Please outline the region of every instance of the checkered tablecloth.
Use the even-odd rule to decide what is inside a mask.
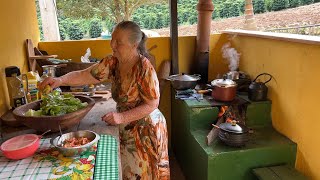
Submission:
[[[96,162],[94,175],[94,179],[97,180],[118,180],[119,178],[119,172],[118,151],[118,143],[116,139],[114,137],[105,135],[101,135],[101,138],[98,145],[98,149],[96,158]]]
[[[70,158],[62,156],[57,150],[51,147],[50,143],[50,139],[42,139],[40,143],[40,147],[36,153],[31,157],[24,159],[15,161],[7,159],[0,153],[0,179],[21,180],[28,180],[35,179],[33,180],[52,179],[71,180],[82,179],[91,180],[89,179],[118,180],[119,178],[118,146],[117,140],[112,135],[101,135],[101,138],[98,143],[98,147],[94,145],[91,150],[85,152],[82,156]]]

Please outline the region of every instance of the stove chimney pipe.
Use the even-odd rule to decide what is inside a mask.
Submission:
[[[199,0],[198,4],[197,5],[198,14],[197,35],[196,42],[197,40],[196,59],[196,73],[201,74],[201,82],[206,83],[208,80],[208,72],[209,52],[209,48],[210,30],[212,17],[212,13],[214,9],[214,6],[211,0]]]

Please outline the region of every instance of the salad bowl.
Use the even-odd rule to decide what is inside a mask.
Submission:
[[[95,103],[94,99],[84,96],[75,96],[75,98],[79,98],[82,103],[86,102],[87,106],[83,108],[77,110],[63,115],[47,116],[49,115],[37,116],[30,116],[26,115],[27,111],[31,110],[30,109],[34,110],[38,110],[40,109],[40,105],[42,102],[42,100],[40,100],[23,105],[16,108],[13,112],[13,114],[17,121],[19,121],[23,124],[28,127],[36,130],[40,132],[44,132],[48,130],[51,130],[51,132],[58,132],[59,130],[59,125],[62,130],[65,129],[69,128],[79,123],[92,108],[93,107]]]

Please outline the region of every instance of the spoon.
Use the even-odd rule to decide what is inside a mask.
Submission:
[[[42,137],[47,133],[51,131],[51,129],[50,129],[46,131],[39,136]]]
[[[58,144],[60,141],[61,136],[62,138],[62,133],[61,128],[59,123],[59,127],[60,135],[57,141]]]

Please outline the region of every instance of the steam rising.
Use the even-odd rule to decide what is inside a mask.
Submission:
[[[228,65],[230,71],[236,71],[238,69],[239,63],[240,55],[237,51],[236,49],[232,48],[231,49],[231,45],[228,41],[228,43],[224,44],[221,49],[223,54],[222,53],[223,58],[227,59],[229,63],[229,67]]]

